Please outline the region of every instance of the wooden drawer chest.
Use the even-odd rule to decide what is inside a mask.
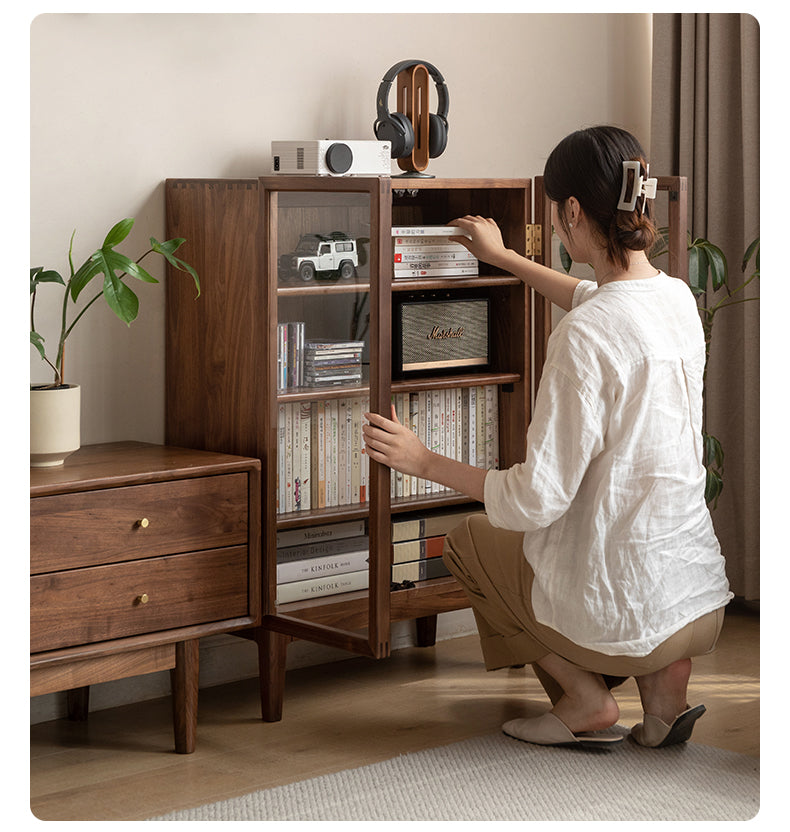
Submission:
[[[165,669],[172,671],[175,744],[178,752],[191,753],[195,748],[198,678],[198,641],[201,636],[243,629],[260,624],[260,461],[249,458],[141,443],[127,442],[83,447],[59,467],[31,469],[30,606],[31,696],[69,689],[72,715],[86,714],[89,684]]]

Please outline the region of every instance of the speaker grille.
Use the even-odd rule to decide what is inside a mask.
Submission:
[[[399,307],[400,353],[400,369],[405,372],[411,371],[488,365],[489,304],[486,299],[415,302],[405,302]]]

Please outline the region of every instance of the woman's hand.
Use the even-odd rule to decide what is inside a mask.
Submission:
[[[364,414],[369,423],[362,426],[366,447],[366,452],[371,459],[406,474],[424,477],[430,452],[419,439],[414,432],[399,422],[394,405],[392,411],[392,421],[375,413]]]
[[[467,495],[483,503],[486,471],[433,452],[422,443],[413,431],[401,424],[393,406],[391,420],[374,413],[364,414],[369,423],[363,426],[366,451],[370,459],[406,474],[443,484],[448,488]]]
[[[451,236],[449,240],[462,244],[479,260],[492,265],[499,265],[507,254],[507,250],[503,242],[501,231],[493,219],[476,216],[466,216],[453,221],[447,224],[460,228],[466,236]]]

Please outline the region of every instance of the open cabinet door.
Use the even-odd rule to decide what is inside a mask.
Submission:
[[[268,296],[262,323],[266,328],[267,355],[260,382],[268,393],[263,428],[268,453],[264,465],[267,501],[264,511],[264,627],[268,651],[282,664],[283,638],[303,639],[378,659],[389,654],[390,472],[361,454],[361,426],[368,409],[389,416],[390,367],[380,354],[381,344],[390,344],[390,296],[381,279],[382,265],[390,260],[390,179],[384,178],[272,176],[259,179],[261,227],[258,236]],[[357,559],[354,571],[326,574],[294,571],[290,560],[297,546],[306,559],[321,551],[336,551]]]

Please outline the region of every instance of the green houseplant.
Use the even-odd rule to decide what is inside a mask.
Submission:
[[[139,307],[139,298],[123,280],[129,276],[148,283],[158,283],[156,279],[139,264],[150,254],[160,255],[177,270],[187,272],[193,279],[199,297],[200,287],[198,275],[192,267],[174,255],[185,240],[181,238],[160,242],[151,236],[150,247],[135,261],[114,249],[128,237],[135,219],[127,218],[115,224],[107,234],[100,248],[93,252],[78,269],[74,267],[73,255],[74,231],[68,249],[69,275],[66,280],[58,271],[37,267],[30,268],[30,342],[53,371],[52,383],[31,385],[31,466],[60,465],[68,455],[79,447],[79,385],[67,384],[64,377],[65,347],[67,339],[90,308],[102,297],[117,318],[129,325],[137,318]],[[35,315],[37,294],[42,284],[56,284],[63,287],[59,334],[52,350],[48,351],[43,336],[36,330]],[[103,276],[102,288],[91,295],[83,294],[99,275]]]
[[[760,240],[758,236],[747,248],[741,263],[742,283],[733,289],[730,284],[730,273],[726,257],[721,249],[703,238],[697,238],[689,243],[689,285],[696,298],[705,337],[705,360],[703,397],[707,388],[707,373],[715,315],[727,307],[759,299],[755,297],[744,297],[742,293],[751,282],[760,278]],[[715,508],[723,486],[724,451],[718,439],[704,431],[704,463],[706,470],[706,501]]]

